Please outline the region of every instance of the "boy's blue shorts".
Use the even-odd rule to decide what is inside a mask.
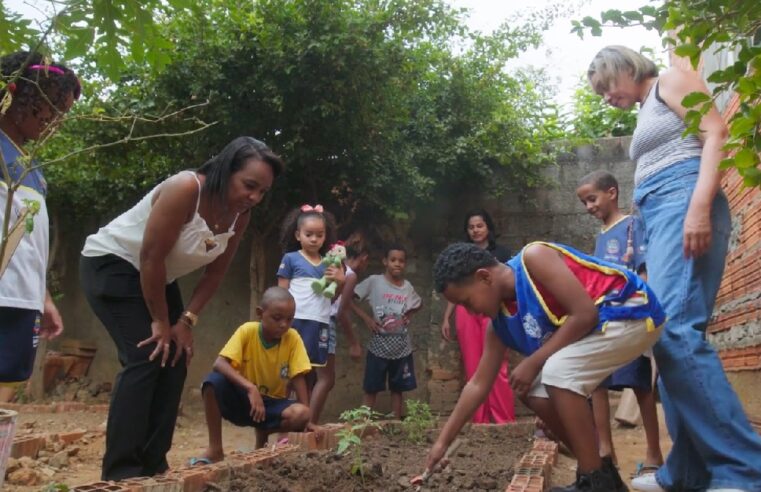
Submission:
[[[621,391],[626,388],[652,390],[652,368],[650,358],[641,356],[628,364],[620,368],[614,372],[599,385],[602,387],[617,391]]]
[[[416,381],[414,367],[414,362],[412,354],[398,359],[390,359],[379,357],[368,350],[367,353],[363,390],[367,393],[373,394],[386,390],[386,382],[388,379],[388,389],[393,392],[402,392],[414,390],[416,387]]]
[[[291,326],[298,332],[302,339],[306,349],[310,361],[313,366],[324,366],[327,362],[329,343],[329,324],[313,320],[299,319],[294,319]]]
[[[262,396],[265,408],[265,419],[261,422],[255,422],[251,416],[251,407],[246,390],[228,380],[225,376],[215,371],[208,374],[202,384],[202,391],[208,385],[212,386],[222,417],[237,426],[248,426],[268,430],[280,428],[283,411],[297,402],[293,400],[273,398]]]
[[[0,307],[0,383],[19,383],[28,380],[31,375],[40,333],[40,313],[34,310],[6,307]]]

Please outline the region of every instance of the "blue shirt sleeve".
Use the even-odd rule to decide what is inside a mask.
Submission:
[[[293,279],[293,267],[290,255],[286,253],[280,263],[276,276],[280,278]]]

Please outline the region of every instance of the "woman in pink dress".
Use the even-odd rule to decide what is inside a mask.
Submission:
[[[470,313],[461,306],[448,303],[441,325],[442,338],[451,342],[450,319],[454,311],[457,337],[460,347],[466,377],[469,381],[475,372],[483,352],[486,330],[490,322],[488,317]],[[473,417],[473,423],[507,423],[515,420],[513,392],[508,379],[508,362],[505,360],[486,402],[479,407]],[[483,208],[466,213],[464,225],[466,240],[490,252],[500,263],[509,260],[510,254],[507,248],[497,245],[494,224],[489,214]]]

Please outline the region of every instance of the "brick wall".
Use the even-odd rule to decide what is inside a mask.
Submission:
[[[761,421],[761,381],[758,374],[761,369],[761,264],[758,254],[761,249],[761,216],[758,212],[761,201],[761,189],[743,187],[741,177],[732,169],[723,176],[722,188],[728,198],[732,215],[732,230],[727,261],[722,284],[717,298],[712,321],[708,329],[708,338],[718,351],[729,379],[753,421]],[[712,71],[726,66],[728,58],[725,53],[711,51],[702,58],[697,70],[705,77]],[[737,95],[720,97],[718,105],[726,122],[738,111],[739,105]],[[672,51],[670,59],[671,65],[688,70],[692,69],[688,59],[674,56]]]
[[[761,415],[761,383],[758,378],[761,367],[761,262],[758,255],[761,250],[761,215],[758,210],[761,203],[761,189],[743,187],[742,180],[733,169],[725,175],[722,182],[722,187],[728,198],[732,213],[732,232],[724,278],[719,292],[712,322],[709,328],[709,338],[719,352],[730,380],[751,415]],[[735,95],[723,111],[726,121],[738,110],[738,101]]]

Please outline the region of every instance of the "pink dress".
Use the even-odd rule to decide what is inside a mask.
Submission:
[[[476,370],[483,352],[486,331],[490,321],[488,317],[469,313],[464,307],[457,305],[455,309],[455,317],[456,329],[467,380],[471,379]],[[515,418],[513,393],[508,378],[508,362],[504,361],[487,399],[476,411],[472,419],[473,423],[495,423],[499,424],[513,422]]]

